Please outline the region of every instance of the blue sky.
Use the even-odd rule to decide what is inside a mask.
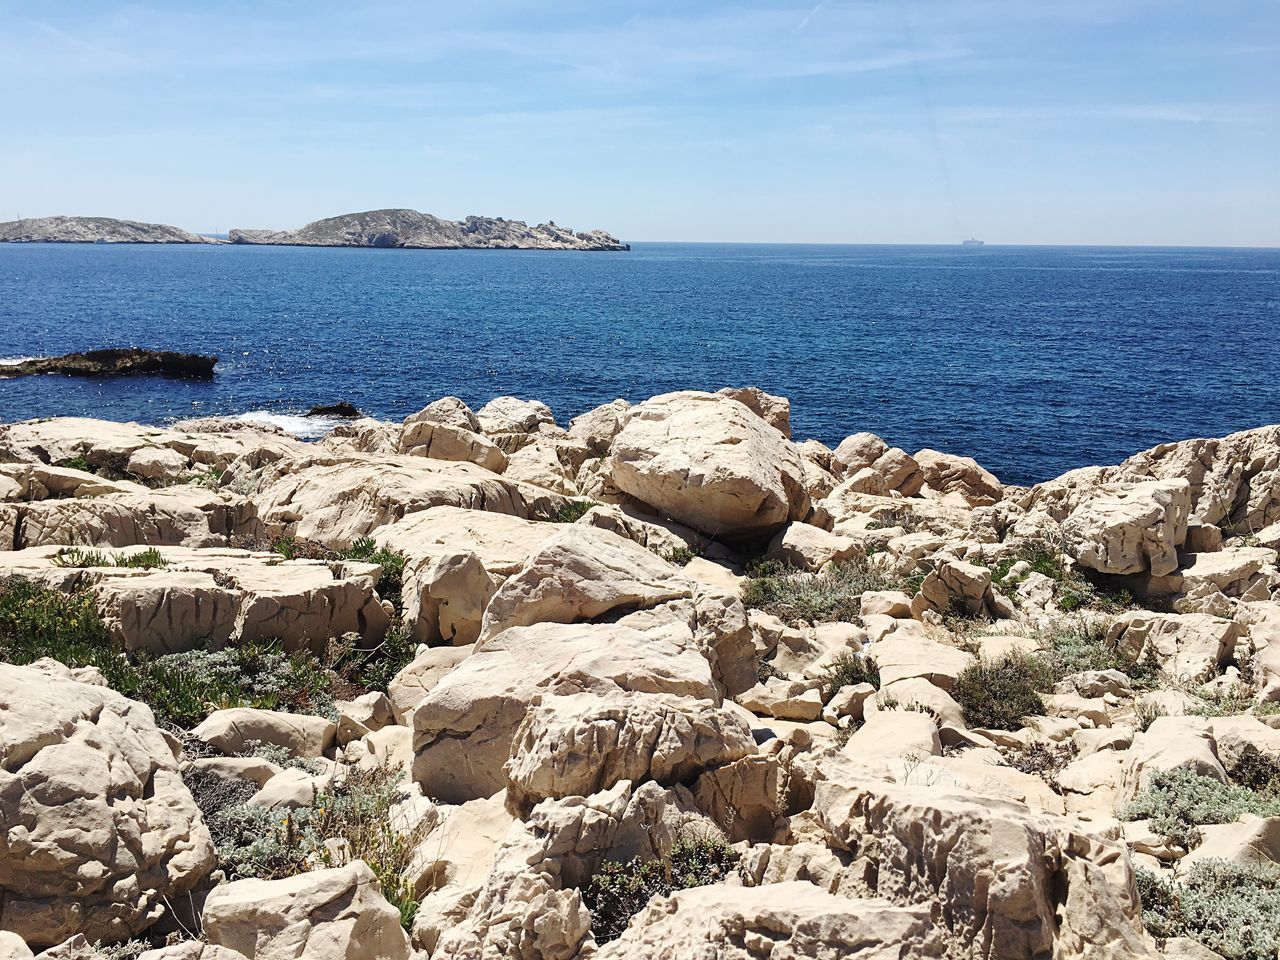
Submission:
[[[58,212],[133,217],[198,229],[296,226],[321,216],[386,206],[409,206],[454,218],[474,213],[605,229],[632,240],[954,242],[973,233],[992,242],[1280,245],[1280,4],[1273,0],[874,0],[814,3],[425,0],[116,3],[109,0],[0,0],[0,220]]]

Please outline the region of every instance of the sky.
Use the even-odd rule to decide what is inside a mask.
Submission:
[[[854,2],[527,0],[298,0],[119,2],[108,0],[0,1],[0,220],[58,214],[113,216],[173,224],[202,232],[242,228],[291,228],[321,217],[379,207],[409,207],[456,219],[471,213],[605,230],[627,240],[862,243],[953,243],[973,235],[994,243],[1280,246],[1280,3],[1275,0],[865,0]]]

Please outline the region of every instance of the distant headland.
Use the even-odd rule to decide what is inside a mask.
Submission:
[[[0,242],[29,243],[120,243],[187,244],[216,243],[220,241],[198,235],[172,226],[111,218],[68,216],[46,217],[0,222]]]
[[[345,214],[315,221],[293,231],[231,229],[228,241],[238,244],[435,249],[511,249],[601,251],[625,251],[631,248],[603,230],[576,232],[551,222],[530,226],[526,222],[470,215],[464,221],[451,221],[409,209],[386,209]],[[58,216],[0,222],[0,242],[57,243],[226,243],[170,226],[109,218]]]

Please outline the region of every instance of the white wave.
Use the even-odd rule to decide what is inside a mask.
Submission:
[[[302,440],[314,440],[322,438],[343,421],[339,418],[320,416],[309,417],[300,415],[282,414],[264,410],[256,410],[237,415],[234,419],[277,427]]]
[[[30,360],[42,359],[43,358],[32,356],[19,356],[17,357],[0,358],[0,366],[10,366],[20,364]]]

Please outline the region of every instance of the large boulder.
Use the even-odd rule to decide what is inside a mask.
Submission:
[[[459,919],[442,933],[432,955],[433,960],[474,960],[478,958],[523,958],[527,960],[568,960],[592,954],[591,916],[583,902],[581,890],[606,860],[625,862],[636,857],[647,860],[661,859],[681,835],[715,835],[715,827],[687,804],[687,791],[663,789],[652,781],[637,787],[626,781],[593,796],[544,801],[535,807],[526,822],[514,825],[494,855],[493,865],[475,895],[468,899]]]
[[[1067,550],[1078,563],[1099,573],[1121,575],[1146,573],[1158,577],[1172,573],[1178,566],[1178,548],[1185,542],[1191,502],[1189,483],[1181,479],[1142,483],[1088,500],[1072,512],[1061,524]]]
[[[867,895],[880,896],[896,904],[929,906],[938,934],[946,938],[948,955],[1006,957],[1091,957],[1118,960],[1159,957],[1144,929],[1131,867],[1122,847],[1091,835],[1069,819],[1031,812],[1022,804],[939,787],[895,785],[858,776],[837,776],[816,784],[813,809],[830,845],[851,857],[856,873],[867,878]]]
[[[413,714],[415,757],[413,775],[428,796],[453,804],[490,796],[508,786],[503,768],[511,754],[516,732],[535,699],[554,693],[634,691],[669,694],[720,701],[711,668],[685,625],[661,624],[644,631],[621,624],[548,624],[514,627],[483,643],[425,694]]]
[[[574,523],[543,543],[516,574],[505,581],[488,603],[480,639],[491,637],[510,627],[543,622],[565,623],[595,619],[617,608],[642,609],[693,595],[693,584],[682,576],[678,568],[630,540],[604,529]]]
[[[626,424],[614,440],[609,462],[614,484],[625,493],[679,521],[707,533],[730,538],[757,538],[773,532],[788,520],[802,520],[810,509],[802,459],[794,446],[739,401],[713,394],[688,391],[659,396],[630,409]]]
[[[940,495],[955,495],[970,506],[984,506],[993,504],[1003,499],[1003,488],[998,479],[970,457],[952,455],[929,449],[923,449],[914,454],[914,460],[918,466],[929,490]]]
[[[1202,614],[1164,614],[1134,609],[1122,614],[1114,620],[1108,629],[1106,642],[1129,659],[1140,664],[1153,662],[1173,678],[1203,681],[1214,678],[1233,656],[1237,644],[1247,635],[1244,626],[1233,621]]]
[[[480,432],[480,425],[470,410],[456,398],[443,398],[405,419],[396,442],[396,451],[403,454],[449,461],[471,462],[496,473],[504,472],[508,458],[497,446]]]
[[[756,752],[749,726],[736,714],[705,700],[631,691],[618,691],[600,695],[588,693],[549,697],[528,712],[514,735],[510,760],[506,763],[508,805],[525,813],[537,802],[548,797],[586,796],[607,789],[624,779],[637,784],[652,780],[666,786],[690,782],[702,771],[722,766]]]
[[[563,525],[532,521],[501,513],[442,506],[419,511],[372,531],[371,538],[384,547],[406,554],[402,591],[404,618],[419,643],[464,645],[476,641],[480,631],[484,609],[500,584],[519,570],[540,545],[565,529]]]
[[[347,546],[381,526],[415,512],[438,506],[453,506],[525,517],[531,508],[524,488],[472,463],[443,461],[424,457],[347,455],[314,455],[275,462],[261,470],[254,501],[268,535],[288,536]]]
[[[1256,531],[1280,519],[1280,426],[1272,425],[1235,433],[1223,438],[1194,439],[1160,445],[1129,458],[1116,469],[1127,477],[1160,479],[1181,478],[1189,482],[1192,510],[1207,523],[1229,526],[1242,531]]]
[[[149,708],[108,689],[29,668],[0,664],[0,927],[15,932],[36,948],[60,943],[75,934],[111,941],[126,939],[146,929],[164,913],[164,902],[190,892],[215,866],[214,848],[200,813],[182,779],[172,747],[157,728]]]
[[[362,859],[345,866],[308,872],[280,880],[243,879],[216,887],[206,899],[203,914],[204,931],[210,943],[238,952],[250,960],[370,960],[409,960],[411,953],[399,910],[383,898],[376,875]]]
[[[718,394],[738,401],[746,406],[755,414],[775,428],[787,439],[791,439],[790,412],[790,401],[784,397],[767,393],[756,386],[747,387],[726,387],[719,390]]]
[[[598,960],[649,960],[653,958],[715,958],[719,960],[757,960],[762,957],[822,960],[899,960],[903,958],[941,958],[949,955],[946,942],[924,906],[899,906],[882,899],[858,899],[834,895],[809,882],[793,881],[746,888],[721,884],[698,887],[651,900],[618,940],[603,946],[595,955]]]

